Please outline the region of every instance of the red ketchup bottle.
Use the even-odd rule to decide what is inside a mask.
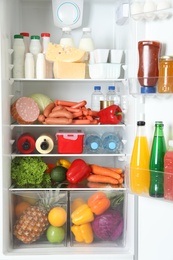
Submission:
[[[35,139],[32,135],[28,133],[25,133],[23,134],[18,138],[17,143],[17,149],[18,149],[20,153],[25,154],[29,154],[33,152],[35,148]]]
[[[156,85],[158,80],[159,72],[158,63],[161,47],[161,43],[156,41],[139,41],[138,44],[139,61],[138,76],[138,80],[141,86],[141,93],[155,93],[156,91]]]

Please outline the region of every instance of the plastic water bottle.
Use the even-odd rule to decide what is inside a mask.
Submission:
[[[120,97],[116,94],[115,87],[116,86],[109,86],[108,88],[108,92],[106,94],[106,101],[110,102],[110,106],[112,104],[120,105]]]
[[[100,111],[100,101],[103,101],[104,100],[104,96],[102,92],[101,91],[101,87],[99,86],[95,86],[94,89],[94,91],[91,96],[91,109],[95,111]]]
[[[103,148],[105,153],[121,153],[123,148],[122,142],[118,134],[110,132],[107,132],[102,135],[102,140]]]
[[[96,133],[90,133],[92,134],[87,134],[85,138],[85,151],[88,153],[101,153],[102,149],[102,140],[100,136]]]

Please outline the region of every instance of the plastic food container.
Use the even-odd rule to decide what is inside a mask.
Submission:
[[[95,64],[96,63],[107,63],[109,54],[109,49],[97,49],[93,51],[94,53]]]
[[[71,130],[70,132],[65,130],[59,130],[58,134],[57,132],[56,135],[57,142],[58,148],[58,153],[63,154],[75,154],[82,153],[83,151],[83,145],[84,133],[80,130]]]
[[[123,50],[113,49],[111,50],[110,51],[110,58],[109,56],[110,63],[121,63],[122,62],[123,54]]]
[[[50,224],[49,220],[47,218],[49,211],[44,211],[45,217],[43,215],[38,209],[39,206],[36,204],[41,202],[41,200],[46,199],[48,204],[52,205],[53,201],[56,201],[56,206],[64,209],[63,214],[65,211],[68,216],[67,208],[68,210],[68,200],[67,191],[39,190],[34,190],[18,189],[10,188],[10,200],[11,220],[10,218],[11,229],[14,232],[11,232],[11,237],[12,245],[14,249],[18,249],[51,248],[63,247],[67,246],[67,221],[62,225],[60,222],[58,228]],[[44,231],[41,235],[41,228]],[[28,219],[28,214],[30,214]],[[25,224],[27,220],[27,225]],[[23,228],[25,232],[22,231]]]
[[[89,74],[91,79],[116,79],[120,78],[122,70],[122,64],[105,63],[101,63],[99,64],[89,64]]]
[[[94,200],[94,197],[90,198],[98,192],[95,191],[71,191],[70,194],[70,232],[70,241],[72,247],[83,247],[87,246],[92,247],[113,247],[120,248],[125,247],[126,241],[126,210],[125,212],[126,204],[126,192],[123,190],[106,191],[108,190],[98,193],[105,193],[106,197],[111,199],[109,207],[102,212],[97,206],[99,203],[100,195],[97,195],[99,200]],[[79,212],[80,216],[80,221],[78,221],[76,217]],[[93,213],[93,221],[91,211],[96,213]],[[84,222],[88,221],[86,225]],[[86,209],[88,205],[89,209]]]

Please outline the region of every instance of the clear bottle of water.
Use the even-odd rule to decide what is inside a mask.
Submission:
[[[115,86],[108,86],[108,92],[106,94],[106,101],[108,101],[112,104],[120,105],[120,98],[116,93]]]
[[[96,133],[92,132],[94,133],[90,133],[86,135],[85,140],[85,152],[88,153],[101,153],[102,151],[102,140],[100,136]]]
[[[123,144],[121,139],[119,135],[120,134],[109,132],[107,132],[103,134],[101,140],[102,138],[103,149],[105,153],[121,153],[123,149]]]
[[[102,92],[101,91],[101,86],[94,86],[94,91],[91,96],[91,109],[95,111],[100,111],[101,107],[100,105],[100,101],[103,101],[104,100],[104,96]]]

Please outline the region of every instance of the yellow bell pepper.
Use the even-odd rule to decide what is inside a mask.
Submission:
[[[71,164],[72,163],[65,159],[59,159],[56,163],[57,166],[62,166],[67,169],[69,169],[69,168]]]
[[[86,223],[84,224],[83,224],[79,226],[73,225],[71,228],[71,230],[75,237],[75,240],[78,242],[84,242],[88,244],[93,242],[94,237],[92,228],[90,223]]]
[[[72,212],[78,208],[80,206],[84,204],[86,204],[86,203],[83,199],[79,197],[79,198],[74,199],[71,204],[71,212]]]
[[[80,225],[90,222],[94,220],[94,215],[90,208],[89,208],[87,204],[83,204],[76,208],[78,209],[74,210],[71,215],[72,223],[76,225]]]

